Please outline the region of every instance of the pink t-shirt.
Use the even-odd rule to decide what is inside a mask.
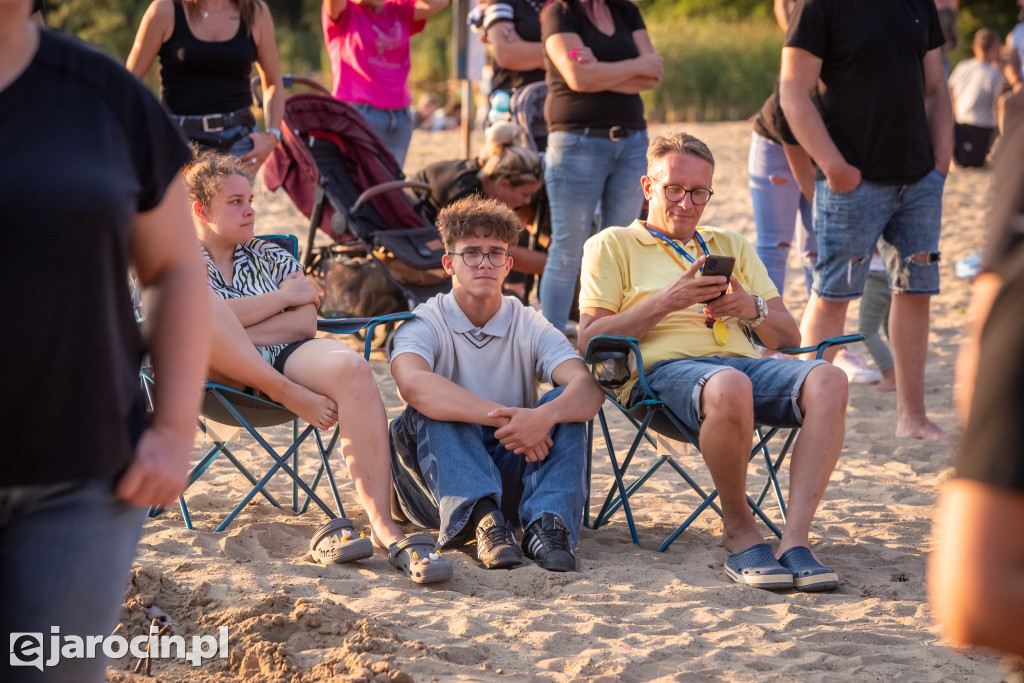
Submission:
[[[322,19],[326,43],[333,74],[333,95],[340,100],[352,103],[365,103],[381,109],[395,109],[409,106],[412,100],[407,80],[410,69],[410,36],[423,30],[426,21],[413,22],[416,0],[386,0],[380,13],[368,7],[349,1],[337,20],[331,20],[325,2],[322,6]]]

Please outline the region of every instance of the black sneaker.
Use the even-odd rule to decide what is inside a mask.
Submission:
[[[516,543],[511,523],[506,521],[500,511],[495,510],[484,517],[476,527],[477,556],[484,567],[489,569],[517,567],[525,563],[522,553]]]
[[[525,554],[543,568],[550,571],[567,572],[576,570],[576,560],[570,548],[567,530],[562,520],[554,514],[543,512],[542,517],[529,526],[524,535],[522,545]]]

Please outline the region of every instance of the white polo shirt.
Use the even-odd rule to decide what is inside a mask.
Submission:
[[[392,362],[402,353],[413,353],[424,358],[433,372],[447,378],[476,395],[507,407],[532,407],[537,401],[537,383],[551,381],[551,374],[558,365],[568,360],[581,359],[563,334],[558,331],[537,311],[523,305],[514,297],[504,297],[498,311],[483,327],[475,327],[461,309],[451,292],[435,296],[415,309],[416,318],[402,323],[396,333]]]

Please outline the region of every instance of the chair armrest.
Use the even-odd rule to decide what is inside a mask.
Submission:
[[[797,348],[777,349],[777,352],[787,355],[800,355],[808,353],[815,352],[815,359],[821,359],[825,350],[831,346],[847,344],[865,340],[865,337],[861,334],[851,334],[826,339],[814,346]]]
[[[381,325],[415,318],[415,314],[409,311],[368,318],[333,318],[329,319],[323,318],[317,320],[317,330],[335,334],[353,334],[365,330],[365,342],[364,357],[369,359],[374,331],[377,326]]]

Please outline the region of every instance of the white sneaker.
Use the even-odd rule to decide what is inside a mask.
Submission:
[[[867,367],[866,360],[857,353],[844,349],[840,349],[833,360],[833,364],[845,372],[851,384],[874,384],[880,382],[882,378],[880,373]]]

